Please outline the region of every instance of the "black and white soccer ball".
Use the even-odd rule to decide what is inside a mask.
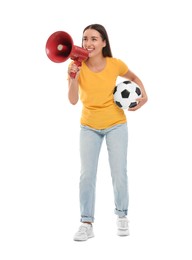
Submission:
[[[135,83],[131,81],[127,80],[117,84],[114,89],[113,95],[114,97],[114,101],[118,107],[122,109],[126,109],[131,108],[136,106],[138,102],[137,103],[136,99],[141,97],[142,95],[140,87]]]

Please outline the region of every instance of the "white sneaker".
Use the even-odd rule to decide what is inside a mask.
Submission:
[[[128,236],[129,234],[129,229],[128,222],[129,222],[127,218],[125,217],[121,217],[123,218],[118,217],[117,222],[118,231],[117,229],[117,235],[122,236]]]
[[[74,240],[77,241],[85,241],[90,238],[94,237],[93,229],[92,225],[85,223],[83,223],[79,228],[78,232],[76,234],[75,232]]]

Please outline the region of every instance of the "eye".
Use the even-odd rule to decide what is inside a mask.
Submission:
[[[92,37],[92,41],[97,41],[97,37]]]

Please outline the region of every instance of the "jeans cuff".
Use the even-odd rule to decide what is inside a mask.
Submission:
[[[120,217],[128,216],[127,215],[128,210],[119,210],[115,209],[115,214],[119,216]]]
[[[82,216],[80,220],[82,222],[89,222],[93,223],[94,222],[94,218],[92,217]]]

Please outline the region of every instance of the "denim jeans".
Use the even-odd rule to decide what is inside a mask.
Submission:
[[[81,170],[79,189],[80,201],[80,206],[81,222],[94,222],[95,202],[96,177],[97,173],[98,162],[101,146],[104,138],[105,138],[107,147],[109,163],[110,167],[113,187],[114,195],[115,210],[115,214],[121,217],[126,216],[128,211],[128,188],[127,165],[127,156],[128,136],[128,132],[127,123],[119,124],[109,128],[101,130],[94,129],[86,126],[81,125],[80,136],[80,148]]]

